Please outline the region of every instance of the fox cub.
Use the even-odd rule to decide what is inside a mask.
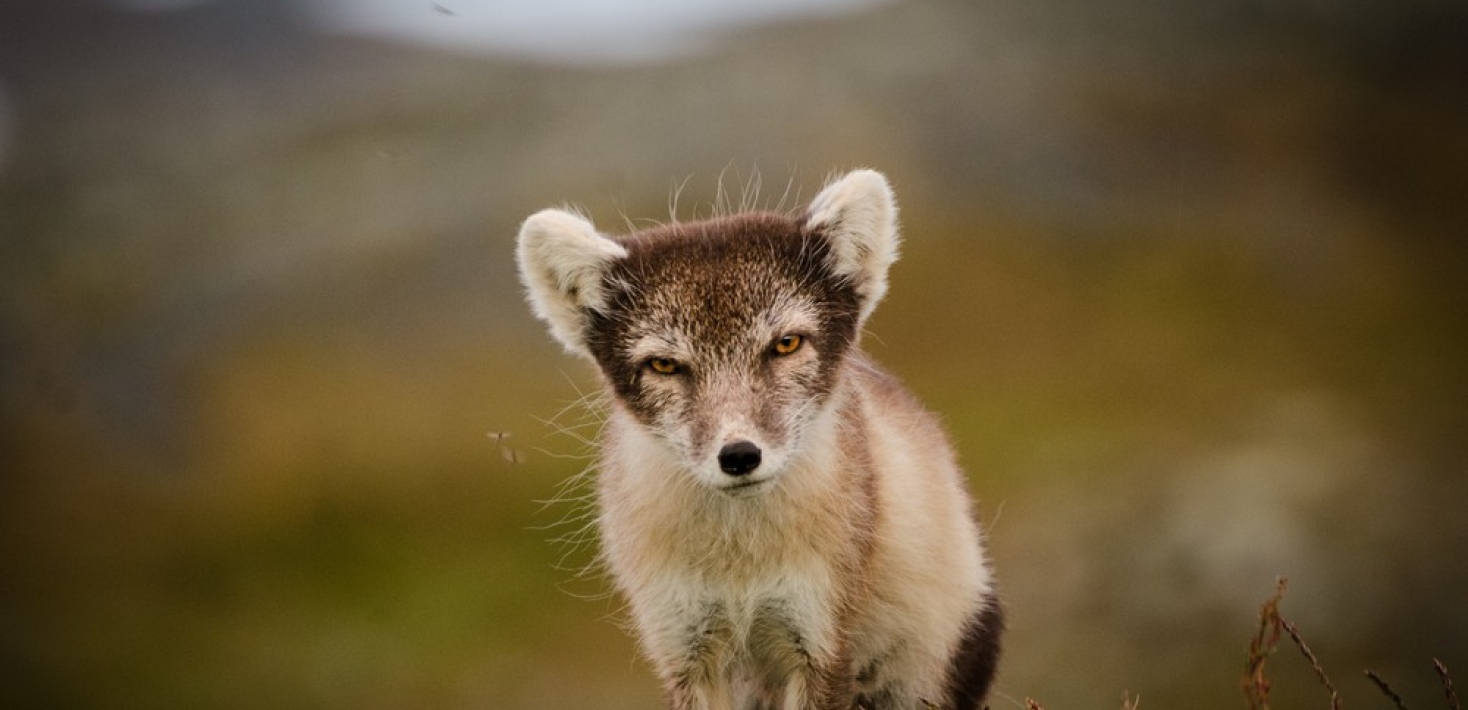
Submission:
[[[643,649],[660,675],[668,707],[677,710],[918,710],[929,707],[969,710],[980,706],[995,672],[1002,621],[982,538],[952,451],[937,423],[902,386],[863,355],[857,343],[863,325],[887,289],[887,271],[898,255],[897,207],[885,176],[864,169],[830,183],[799,215],[749,213],[655,227],[624,236],[605,236],[579,215],[551,208],[529,217],[518,234],[518,267],[534,312],[569,351],[593,360],[611,394],[597,481],[602,554],[629,606]]]

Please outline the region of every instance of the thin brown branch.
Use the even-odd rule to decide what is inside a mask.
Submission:
[[[1340,710],[1341,706],[1340,697],[1325,671],[1315,655],[1300,635],[1296,626],[1291,622],[1279,616],[1279,622],[1310,664],[1320,682],[1329,693],[1332,710]]]
[[[1392,700],[1398,710],[1408,710],[1401,696],[1378,674],[1374,671],[1370,670],[1365,670],[1365,675],[1376,684],[1385,695]]]
[[[1450,710],[1460,710],[1460,705],[1454,690],[1452,679],[1446,667],[1441,660],[1434,658],[1433,661],[1434,667],[1440,678],[1443,684]]]
[[[1278,607],[1286,591],[1288,582],[1286,578],[1280,576],[1274,594],[1261,605],[1258,630],[1251,640],[1246,661],[1246,668],[1242,683],[1243,691],[1250,710],[1268,710],[1268,701],[1270,682],[1265,672],[1265,661],[1275,650],[1280,639],[1282,627]]]

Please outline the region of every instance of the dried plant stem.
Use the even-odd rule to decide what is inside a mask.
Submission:
[[[1281,627],[1278,607],[1289,584],[1286,578],[1280,576],[1274,594],[1261,606],[1259,618],[1259,628],[1251,641],[1246,661],[1246,671],[1242,681],[1243,689],[1250,710],[1268,710],[1268,698],[1271,685],[1265,671],[1265,660],[1274,653],[1281,635]]]
[[[1310,664],[1324,688],[1329,692],[1332,710],[1340,710],[1341,704],[1339,695],[1322,666],[1313,652],[1301,637],[1296,626],[1291,622],[1279,616],[1279,623],[1297,646]]]
[[[1401,696],[1378,674],[1375,671],[1367,670],[1363,673],[1371,680],[1372,680],[1385,695],[1392,700],[1398,710],[1408,710]]]
[[[1434,667],[1438,674],[1444,687],[1448,704],[1450,710],[1460,710],[1460,706],[1453,687],[1452,679],[1446,667],[1441,660],[1434,658],[1433,661]]]

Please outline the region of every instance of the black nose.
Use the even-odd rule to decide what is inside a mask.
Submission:
[[[718,455],[719,464],[722,471],[730,475],[741,476],[749,473],[759,466],[761,459],[761,453],[759,448],[749,441],[741,440],[723,446]]]

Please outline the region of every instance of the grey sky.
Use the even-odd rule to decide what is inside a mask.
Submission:
[[[467,53],[499,54],[566,63],[621,63],[655,61],[702,51],[740,28],[798,18],[832,15],[880,4],[889,0],[619,0],[612,2],[589,0],[314,0],[302,4],[304,13],[318,30],[330,33],[370,36]],[[133,10],[164,12],[206,3],[210,0],[112,0],[116,5]]]

